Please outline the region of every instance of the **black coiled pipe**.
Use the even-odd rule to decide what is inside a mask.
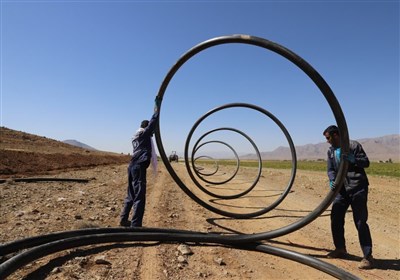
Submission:
[[[171,80],[182,65],[198,53],[214,46],[231,43],[252,45],[269,50],[287,59],[303,71],[316,85],[324,96],[333,112],[341,137],[340,147],[344,155],[349,152],[349,138],[346,121],[342,110],[339,103],[331,89],[324,79],[314,68],[298,55],[286,48],[274,42],[259,37],[247,35],[239,34],[235,35],[217,37],[203,42],[195,46],[184,54],[173,66],[169,71],[161,85],[157,97],[161,101],[163,98],[166,90]],[[273,238],[287,234],[299,229],[313,221],[327,209],[340,189],[343,184],[348,167],[348,162],[343,159],[340,163],[336,179],[334,183],[338,187],[333,191],[329,192],[326,197],[311,213],[300,220],[282,228],[264,233],[260,233],[249,236],[242,237],[248,241],[263,240]],[[167,169],[171,176],[182,190],[193,200],[207,209],[221,215],[231,215],[231,213],[212,207],[204,202],[189,189],[181,180],[169,162],[162,143],[159,121],[162,117],[162,102],[159,109],[160,115],[155,133],[158,150]],[[246,218],[249,216],[245,215],[235,215],[234,218]],[[255,213],[250,213],[252,217]]]
[[[236,175],[239,170],[240,164],[240,160],[238,155],[231,145],[230,145],[225,142],[216,140],[214,140],[210,141],[204,142],[197,146],[193,149],[194,151],[192,154],[192,163],[193,169],[196,175],[203,181],[210,184],[215,185],[219,185],[224,184],[232,180]],[[218,143],[227,146],[232,151],[235,156],[236,162],[236,169],[233,173],[228,179],[221,181],[216,182],[205,179],[203,176],[211,176],[216,174],[219,168],[219,165],[217,165],[216,171],[209,173],[200,172],[195,165],[195,161],[199,159],[199,157],[194,157],[194,156],[198,151],[200,148],[206,145],[213,143]]]
[[[302,263],[331,275],[339,279],[360,279],[355,276],[345,271],[330,264],[296,252],[259,243],[238,243],[236,236],[224,236],[216,234],[207,234],[189,231],[147,228],[128,229],[124,228],[100,228],[96,229],[91,229],[66,232],[33,238],[29,238],[16,243],[0,247],[2,253],[4,248],[8,248],[7,252],[10,253],[17,247],[24,249],[36,246],[9,259],[0,265],[0,279],[4,279],[21,267],[31,262],[48,255],[65,250],[82,246],[102,244],[104,243],[123,242],[154,241],[171,242],[192,242],[208,244],[217,244],[230,246],[235,248],[262,252],[282,257]]]
[[[260,153],[256,145],[252,139],[247,135],[241,131],[234,128],[229,128],[227,127],[215,129],[208,132],[198,139],[193,148],[192,155],[192,167],[194,163],[193,159],[198,148],[199,142],[207,135],[216,131],[224,130],[233,131],[245,137],[252,145],[257,155],[258,161],[258,173],[255,179],[249,188],[240,193],[232,195],[218,195],[209,191],[205,188],[197,181],[192,172],[189,164],[188,149],[191,137],[197,126],[204,118],[215,111],[220,110],[229,106],[235,106],[235,104],[230,104],[215,109],[211,111],[198,120],[196,124],[192,128],[188,136],[186,141],[184,157],[187,171],[192,180],[198,188],[208,195],[218,198],[231,199],[238,198],[248,193],[256,186],[259,179],[261,175],[262,167],[262,162]],[[239,159],[236,153],[233,148],[232,148],[237,158],[237,163],[236,170],[231,177],[224,181],[224,183],[228,182],[235,177],[239,169]],[[240,214],[234,214],[229,212],[223,211],[218,209],[225,216],[236,217]],[[212,211],[216,210],[216,208],[210,205],[203,201],[203,204],[208,206],[206,208]],[[251,217],[251,214],[246,214],[246,217]]]
[[[301,254],[283,249],[261,244],[259,241],[275,238],[292,232],[301,228],[310,223],[322,214],[329,206],[343,184],[348,167],[348,161],[341,160],[335,185],[340,186],[329,192],[325,198],[311,213],[300,220],[282,228],[268,232],[253,234],[242,234],[226,236],[187,231],[145,228],[133,229],[112,228],[83,230],[60,233],[8,243],[0,246],[0,251],[2,255],[28,248],[35,247],[12,257],[0,265],[0,279],[4,279],[20,267],[34,260],[52,253],[75,247],[113,242],[148,241],[183,242],[193,242],[219,244],[249,250],[254,250],[276,255],[300,262],[325,272],[339,279],[358,279],[357,277],[339,268],[329,264]],[[201,43],[191,49],[180,58],[167,74],[158,92],[158,97],[162,100],[167,87],[172,78],[182,65],[196,54],[213,46],[232,43],[247,44],[264,48],[284,57],[301,69],[317,86],[324,96],[333,112],[341,137],[340,147],[344,156],[349,152],[349,138],[346,121],[338,101],[329,86],[314,68],[296,54],[279,44],[258,37],[246,35],[233,35],[214,38]],[[208,209],[200,199],[189,190],[179,178],[169,162],[162,144],[160,128],[158,122],[155,135],[158,148],[161,157],[168,171],[180,188],[191,198]],[[216,213],[224,214],[217,209]]]

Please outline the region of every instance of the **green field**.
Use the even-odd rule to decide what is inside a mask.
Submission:
[[[381,176],[396,177],[400,177],[400,163],[385,163],[371,162],[369,167],[365,169],[368,175]],[[319,171],[326,172],[327,165],[326,161],[297,161],[297,169],[302,170]],[[263,167],[271,168],[276,169],[290,169],[292,165],[292,161],[263,161]],[[254,167],[258,167],[258,161],[240,161],[241,166]],[[236,165],[236,161],[228,160],[219,160],[218,164]]]

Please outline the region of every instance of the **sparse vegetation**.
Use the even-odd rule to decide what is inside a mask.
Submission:
[[[380,163],[372,162],[369,167],[370,168],[366,169],[368,175],[391,176],[389,177],[400,177],[400,163],[389,162],[387,163]]]
[[[366,169],[367,175],[396,177],[400,177],[400,162],[387,162],[385,163],[371,162],[370,167]],[[326,172],[326,161],[297,161],[297,169],[302,170],[317,171]],[[292,166],[292,162],[288,160],[284,161],[272,160],[274,161],[263,161],[263,167],[277,169],[290,169]],[[241,166],[252,167],[258,167],[258,161],[250,160],[246,161],[241,161]],[[220,164],[236,165],[236,161],[232,160],[220,160],[219,163]]]

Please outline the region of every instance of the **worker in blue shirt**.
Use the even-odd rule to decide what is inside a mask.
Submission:
[[[133,153],[128,168],[128,180],[127,195],[124,201],[123,209],[120,215],[120,226],[129,227],[141,227],[142,225],[145,208],[146,198],[146,187],[147,183],[146,174],[147,169],[151,163],[156,164],[157,160],[154,146],[152,139],[158,118],[159,114],[159,108],[161,101],[157,96],[155,103],[154,113],[150,121],[146,120],[142,120],[140,127],[137,131],[132,139]],[[129,221],[129,214],[133,207],[133,216],[131,221]]]
[[[326,138],[327,142],[331,145],[327,153],[327,171],[330,182],[329,183],[330,188],[334,190],[335,186],[335,181],[340,161],[342,159],[349,161],[349,165],[345,179],[344,184],[335,198],[332,205],[331,216],[331,228],[335,249],[326,256],[329,258],[345,258],[347,255],[344,233],[345,215],[349,206],[352,208],[354,222],[357,229],[360,244],[363,254],[363,258],[359,266],[360,269],[368,269],[373,267],[372,246],[372,241],[369,227],[367,223],[368,215],[367,205],[368,195],[368,188],[369,182],[364,168],[369,167],[370,162],[362,146],[359,142],[351,140],[349,152],[347,155],[341,155],[340,140],[339,130],[334,124],[324,130],[323,134]]]

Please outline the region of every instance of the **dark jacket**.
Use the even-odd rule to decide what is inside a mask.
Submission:
[[[355,164],[349,163],[349,167],[347,173],[344,184],[344,188],[341,189],[340,193],[346,193],[351,194],[357,191],[368,187],[369,183],[366,173],[364,169],[365,168],[369,167],[370,162],[362,146],[359,142],[351,140],[349,153],[353,154],[355,158]],[[328,157],[327,162],[327,171],[329,180],[335,180],[338,171],[339,163],[335,159],[335,148],[331,146],[327,153]]]
[[[147,127],[143,129],[139,129],[135,135],[132,140],[133,151],[131,160],[131,164],[136,164],[145,162],[149,163],[151,159],[152,146],[151,143],[151,138],[154,132],[156,125],[156,121],[158,117],[158,112],[153,114],[153,115]]]

